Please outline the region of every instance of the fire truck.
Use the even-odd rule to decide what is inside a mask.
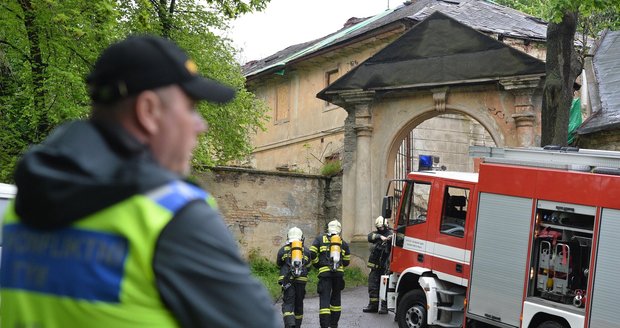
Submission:
[[[393,180],[383,201],[382,214],[388,219],[394,211],[394,234],[389,274],[382,276],[380,297],[387,302],[400,328],[441,327],[606,328],[620,328],[620,152],[553,147],[520,149],[514,148],[470,147],[470,157],[478,158],[479,168],[478,173],[439,171],[410,172],[405,180]]]

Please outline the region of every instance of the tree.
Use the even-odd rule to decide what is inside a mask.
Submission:
[[[596,37],[595,33],[604,28],[616,26],[620,20],[620,3],[616,0],[570,0],[556,0],[550,2],[551,21],[548,26],[547,33],[546,78],[543,94],[542,117],[542,129],[541,144],[567,145],[568,133],[569,109],[571,105],[574,82],[582,70],[585,56],[588,48],[588,37]],[[580,53],[575,47],[575,37],[580,21],[583,22],[581,32],[583,36]],[[592,18],[609,15],[610,21],[593,21]],[[590,30],[583,28],[590,25]]]
[[[549,20],[547,31],[546,78],[543,91],[541,144],[566,145],[569,113],[572,97],[573,84],[583,68],[584,58],[588,50],[588,43],[604,28],[620,28],[620,0],[551,0],[547,1],[535,0],[504,0],[497,2]],[[575,47],[576,35],[580,36],[580,44],[578,48]]]
[[[2,154],[0,158],[0,180],[5,181],[10,180],[10,175],[16,160],[29,145],[39,142],[61,121],[86,115],[88,102],[82,78],[88,71],[98,52],[108,40],[107,35],[114,35],[113,30],[114,15],[111,9],[111,1],[86,2],[74,0],[64,1],[56,1],[18,0],[1,2],[0,7],[0,51],[5,55],[0,58],[4,67],[1,79],[4,88],[0,94],[0,141],[2,145]]]
[[[232,103],[222,107],[202,105],[199,109],[211,126],[210,133],[202,139],[195,155],[195,166],[218,164],[247,155],[251,151],[249,131],[262,127],[266,109],[244,86],[244,79],[239,66],[234,60],[235,51],[229,40],[217,36],[213,31],[227,29],[229,18],[264,8],[270,0],[210,0],[206,1],[144,0],[123,1],[119,0],[9,0],[0,2],[0,141],[2,148],[0,155],[0,181],[11,181],[13,168],[17,160],[29,145],[39,143],[52,129],[63,121],[86,117],[89,111],[89,102],[84,81],[99,53],[112,42],[133,33],[151,33],[171,38],[188,51],[204,74],[232,86],[238,90],[238,95]]]

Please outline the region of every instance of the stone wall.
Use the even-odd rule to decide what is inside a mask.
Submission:
[[[602,132],[593,133],[586,135],[579,135],[577,143],[578,147],[582,148],[593,149],[620,151],[620,134],[616,131],[604,131]]]
[[[278,249],[283,245],[289,228],[296,226],[302,229],[308,247],[312,242],[317,234],[323,231],[327,221],[341,217],[341,177],[329,178],[322,176],[283,172],[259,171],[250,169],[223,167],[216,167],[205,173],[201,173],[196,175],[201,184],[214,196],[229,228],[238,242],[244,257],[249,252],[255,250],[271,261],[275,261]]]

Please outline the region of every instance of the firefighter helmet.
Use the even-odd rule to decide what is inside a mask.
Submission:
[[[297,227],[293,227],[288,230],[287,237],[288,242],[292,242],[293,240],[297,240],[302,241],[303,239],[303,233],[301,229]]]
[[[375,224],[376,228],[379,228],[387,226],[386,221],[383,216],[378,216],[375,221]]]
[[[328,234],[332,235],[335,234],[340,234],[341,230],[341,225],[339,221],[337,220],[333,220],[328,223],[327,230]]]

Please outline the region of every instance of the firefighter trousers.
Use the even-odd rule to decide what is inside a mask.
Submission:
[[[301,325],[303,317],[303,303],[306,291],[305,292],[306,282],[294,282],[287,288],[283,290],[283,296],[282,311],[285,328],[294,327],[299,328]]]
[[[377,306],[378,308],[379,300],[380,280],[383,270],[372,269],[369,274],[368,279],[368,283],[369,305],[371,306]]]
[[[335,275],[331,274],[323,277],[319,276],[319,280],[317,288],[319,296],[319,319],[321,328],[333,327],[337,327],[341,313],[341,292],[345,286],[344,277],[341,275]]]

